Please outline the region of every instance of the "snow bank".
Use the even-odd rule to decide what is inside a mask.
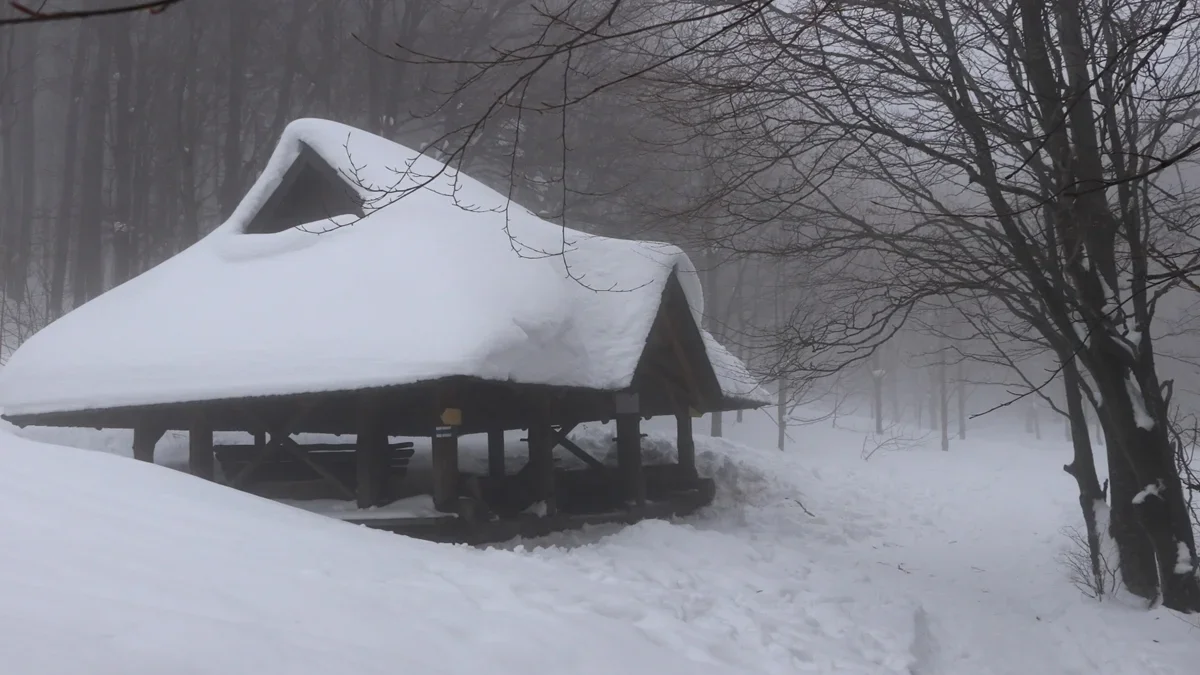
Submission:
[[[0,610],[0,658],[14,673],[335,672],[427,672],[706,673],[900,675],[1146,675],[1193,675],[1200,655],[1195,619],[1112,600],[1097,605],[1074,590],[1058,562],[1064,526],[1080,521],[1076,487],[1060,467],[1073,455],[1069,442],[1033,439],[1008,428],[940,450],[936,438],[860,459],[867,432],[824,423],[792,428],[786,453],[772,449],[776,431],[765,413],[749,413],[741,425],[726,416],[726,440],[697,436],[699,467],[719,483],[715,505],[683,520],[590,528],[486,551],[422,544],[332,522],[136,463],[7,439],[0,443],[0,568],[7,582]],[[647,445],[657,460],[673,459],[672,419],[646,422]],[[585,425],[572,438],[603,457],[610,449],[612,426]],[[465,465],[486,455],[483,438],[463,437]],[[82,444],[87,434],[38,429]],[[111,433],[94,432],[91,443],[108,449]],[[445,670],[427,666],[445,649]],[[553,653],[544,658],[535,646],[549,642]],[[516,457],[520,432],[508,435]],[[414,462],[427,462],[420,444]]]
[[[529,556],[431,544],[348,525],[206,483],[174,471],[102,454],[37,444],[0,432],[0,574],[5,581],[0,611],[0,659],[6,671],[20,674],[241,673],[395,673],[399,663],[405,672],[428,674],[498,673],[730,673],[676,625],[675,644],[664,644],[661,635],[630,624],[617,599],[595,600],[609,589],[570,570]]]
[[[228,221],[183,253],[66,315],[27,341],[0,372],[0,402],[9,416],[220,398],[350,389],[409,383],[455,375],[538,384],[616,389],[629,386],[667,280],[677,274],[698,321],[704,309],[699,279],[689,258],[675,246],[591,236],[546,222],[487,187],[413,151],[370,134],[331,122],[304,119],[289,125],[262,175]],[[342,216],[273,234],[246,234],[245,230],[305,145],[335,167],[366,203],[363,219]],[[741,362],[705,333],[705,342],[725,395],[767,400]]]

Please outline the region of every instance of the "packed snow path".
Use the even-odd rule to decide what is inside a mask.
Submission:
[[[823,425],[797,429],[786,454],[700,438],[700,461],[723,488],[714,507],[682,523],[646,522],[627,528],[608,527],[506,545],[507,551],[441,547],[361,530],[202,485],[193,496],[150,492],[118,505],[101,504],[114,491],[95,484],[79,509],[97,511],[129,532],[144,527],[174,544],[170,555],[130,538],[125,556],[102,552],[97,535],[63,536],[71,509],[55,509],[50,498],[20,483],[23,453],[1,456],[2,537],[35,539],[18,553],[0,552],[7,580],[24,578],[23,595],[38,612],[35,620],[8,605],[0,608],[0,629],[29,637],[0,646],[0,660],[35,654],[55,639],[108,638],[108,658],[152,654],[161,671],[174,662],[188,664],[187,672],[241,672],[214,650],[189,648],[185,628],[198,621],[209,627],[252,622],[254,639],[219,630],[208,640],[229,641],[259,673],[343,670],[338,650],[354,647],[356,672],[387,672],[400,653],[417,673],[468,672],[466,655],[437,666],[439,650],[475,651],[488,672],[507,674],[522,667],[557,673],[842,673],[926,675],[1192,674],[1200,660],[1200,630],[1171,612],[1137,610],[1128,599],[1095,604],[1072,589],[1057,558],[1067,543],[1060,530],[1078,519],[1072,480],[1059,469],[1069,455],[1067,444],[1016,437],[956,443],[950,454],[918,446],[860,459],[865,434]],[[731,439],[759,448],[773,445],[773,428],[751,415],[744,424],[725,424]],[[72,579],[110,586],[94,595],[144,613],[115,613],[72,597]],[[62,672],[67,665],[95,664],[80,653],[60,650],[24,673]],[[193,543],[208,549],[204,576],[180,566],[164,569],[153,565],[184,556]],[[79,445],[125,442],[76,433],[40,432]],[[581,444],[600,447],[609,433],[594,428],[579,435]],[[36,560],[61,549],[72,561],[39,567]],[[164,501],[166,509],[142,512],[134,503]],[[533,646],[558,641],[546,658]],[[187,485],[188,477],[171,476],[170,486]],[[132,478],[144,474],[108,461]],[[225,569],[216,562],[241,561],[241,568]]]
[[[708,656],[759,653],[758,672],[803,672],[906,673],[918,675],[1193,673],[1200,660],[1200,623],[1163,610],[1148,613],[1122,598],[1099,605],[1082,597],[1069,583],[1059,555],[1069,546],[1061,529],[1079,520],[1073,480],[1059,468],[1069,459],[1069,445],[1021,438],[960,442],[950,454],[930,449],[937,440],[861,459],[866,434],[825,425],[796,429],[797,442],[786,452],[753,450],[709,440],[701,460],[727,490],[715,508],[683,525],[645,522],[601,538],[586,534],[559,534],[556,548],[539,550],[539,555],[576,568],[716,637]],[[727,434],[760,449],[772,443],[775,430],[751,422],[742,427],[726,424]],[[653,612],[645,610],[632,618],[653,626]]]

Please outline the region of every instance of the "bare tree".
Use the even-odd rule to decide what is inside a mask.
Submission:
[[[728,167],[700,208],[722,208],[739,232],[716,243],[739,253],[810,259],[816,269],[839,269],[830,279],[832,317],[788,327],[796,372],[842,368],[869,355],[924,298],[992,297],[1054,349],[1062,369],[1079,367],[1071,386],[1094,396],[1109,444],[1113,533],[1120,547],[1122,579],[1132,591],[1180,610],[1200,611],[1196,549],[1169,433],[1170,387],[1159,379],[1154,341],[1157,301],[1200,266],[1178,213],[1157,207],[1164,193],[1179,201],[1161,172],[1189,158],[1197,149],[1197,20],[1185,1],[989,0],[856,0],[836,3],[678,3],[624,16],[622,2],[584,7],[577,2],[548,15],[544,35],[476,66],[513,74],[513,93],[552,64],[601,47],[640,55],[643,68],[610,76],[613,83],[636,75],[651,83],[644,100],[665,116],[681,119],[681,146],[691,133],[720,148]],[[1087,520],[1104,496],[1080,463],[1092,464],[1090,442],[1071,416],[1078,453],[1073,466]],[[504,99],[508,107],[538,108],[518,96]],[[839,357],[821,364],[810,357],[821,350]]]

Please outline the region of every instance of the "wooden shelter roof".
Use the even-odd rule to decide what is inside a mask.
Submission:
[[[456,397],[467,429],[474,424],[520,428],[528,405],[558,406],[562,418],[580,422],[611,417],[612,391],[639,391],[645,414],[665,414],[685,405],[700,411],[753,407],[768,400],[741,363],[699,326],[704,304],[694,266],[684,253],[671,245],[590,236],[541,220],[481,184],[407,148],[340,124],[304,119],[289,126],[267,168],[230,219],[202,241],[147,273],[84,305],[29,339],[0,371],[0,402],[6,418],[18,424],[132,427],[151,417],[165,428],[187,428],[187,419],[201,409],[216,429],[251,429],[267,416],[309,409],[299,431],[351,433],[363,397],[385,400],[394,433],[427,433],[429,401]]]

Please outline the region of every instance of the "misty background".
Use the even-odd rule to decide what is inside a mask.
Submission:
[[[622,80],[657,54],[653,46],[622,40],[577,53],[573,62],[551,62],[534,77],[515,77],[509,68],[485,67],[499,48],[547,41],[545,16],[524,0],[192,0],[167,10],[0,30],[0,249],[3,268],[3,355],[54,318],[185,249],[227,217],[260,171],[286,123],[300,117],[323,117],[363,128],[445,160],[548,219],[587,232],[667,241],[684,247],[702,272],[707,298],[706,327],[743,358],[787,400],[770,414],[807,422],[797,404],[820,399],[832,416],[854,413],[877,416],[880,431],[900,420],[943,434],[947,446],[977,425],[1023,425],[1030,434],[1067,436],[1055,356],[1004,310],[977,298],[926,288],[914,293],[893,261],[867,246],[853,256],[823,256],[795,243],[795,231],[835,215],[833,208],[782,208],[783,191],[764,197],[761,185],[784,180],[786,165],[755,166],[753,146],[771,134],[758,122],[731,129],[732,116],[701,118],[696,109],[712,110],[678,73]],[[1186,413],[1195,410],[1200,383],[1193,293],[1181,289],[1162,302],[1159,353],[1175,381],[1175,403]],[[889,197],[878,176],[840,163],[823,185],[839,210],[876,214]],[[1169,177],[1179,188],[1190,186],[1196,169],[1184,163]],[[810,158],[810,172],[825,162],[819,143],[789,159]],[[691,77],[712,76],[702,58],[692,63]],[[758,187],[736,180],[752,174],[763,178]],[[938,189],[957,193],[952,181]],[[899,96],[890,105],[911,105]]]

